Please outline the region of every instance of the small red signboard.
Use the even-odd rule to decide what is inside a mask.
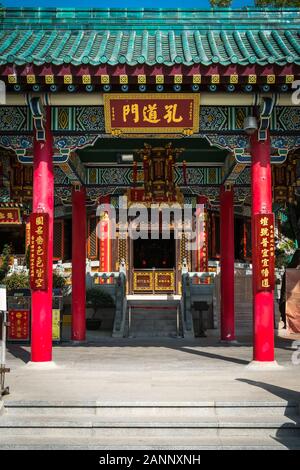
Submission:
[[[130,188],[127,194],[129,201],[130,205],[132,203],[147,203],[155,201],[156,202],[177,202],[176,193],[175,195],[169,194],[168,196],[164,195],[154,195],[153,193],[150,195],[145,194],[145,192],[144,188]]]
[[[30,286],[32,290],[46,290],[48,286],[48,248],[49,226],[49,215],[46,213],[32,213],[30,216]]]
[[[267,214],[255,214],[254,219],[254,235],[255,251],[254,255],[258,261],[258,267],[256,275],[256,282],[257,290],[262,291],[270,291],[274,289],[275,285],[275,253],[274,230],[274,215],[272,212]]]
[[[0,224],[21,224],[20,208],[0,208]]]
[[[30,320],[30,314],[29,310],[10,310],[8,313],[8,320],[9,324],[8,331],[8,340],[30,340],[30,330],[29,326]]]
[[[199,95],[195,94],[144,94],[141,99],[141,94],[129,94],[126,95],[122,94],[109,94],[104,97],[105,116],[106,132],[111,133],[117,132],[124,133],[173,133],[186,131],[199,132]]]

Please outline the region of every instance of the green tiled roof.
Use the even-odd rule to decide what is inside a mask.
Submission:
[[[4,9],[3,16],[0,20],[0,64],[13,63],[20,66],[30,62],[38,66],[47,63],[58,65],[66,63],[75,65],[86,64],[97,65],[106,63],[110,65],[125,64],[131,65],[144,64],[150,65],[161,64],[167,65],[182,64],[189,66],[196,64],[210,65],[218,63],[222,65],[239,64],[245,66],[252,64],[266,65],[271,64],[284,65],[290,63],[300,64],[300,9],[280,10],[276,9],[220,10],[117,10],[31,9]]]

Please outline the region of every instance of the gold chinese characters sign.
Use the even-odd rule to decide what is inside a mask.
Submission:
[[[143,271],[135,271],[133,278],[133,288],[134,292],[175,292],[175,276],[173,271],[161,270],[150,271],[145,270]]]
[[[133,283],[133,289],[135,292],[140,291],[148,291],[152,292],[153,290],[153,275],[152,271],[136,271],[134,272]]]
[[[270,213],[268,214],[255,214],[254,219],[254,231],[255,251],[254,255],[258,261],[258,266],[256,276],[256,285],[258,291],[270,291],[274,289],[275,285],[275,253],[274,230],[274,214]]]
[[[199,111],[200,101],[199,94],[130,94],[110,94],[104,95],[105,123],[107,133],[111,133],[116,135],[124,133],[128,134],[141,133],[178,133],[191,134],[199,131]]]
[[[173,292],[175,289],[175,281],[174,272],[172,271],[158,271],[156,272],[155,273],[155,291],[162,291]]]
[[[0,208],[0,225],[5,224],[5,225],[10,224],[21,224],[22,222],[21,223],[20,209],[18,208]]]
[[[30,286],[32,290],[46,290],[48,286],[48,248],[49,226],[49,215],[46,213],[32,213],[30,217]]]

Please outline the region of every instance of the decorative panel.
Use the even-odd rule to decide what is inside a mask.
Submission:
[[[125,167],[109,166],[107,167],[97,167],[99,168],[92,167],[86,169],[87,175],[87,184],[92,185],[114,185],[126,187],[132,186],[133,182],[133,167]],[[217,185],[221,183],[222,174],[221,173],[221,167],[205,167],[187,166],[186,171],[186,181],[188,185]],[[184,179],[182,166],[177,166],[174,170],[175,175],[174,180],[177,185],[184,185]],[[137,183],[143,183],[143,170],[138,167],[137,174]]]
[[[93,215],[88,217],[88,230],[87,251],[87,257],[90,259],[94,260],[98,259],[98,241],[96,232],[97,222],[97,217]]]
[[[54,220],[53,231],[53,259],[56,260],[62,260],[64,257],[64,220],[62,219],[56,219],[58,220]]]
[[[99,133],[105,132],[104,119],[104,106],[78,106],[74,107],[68,106],[52,107],[52,129],[55,131],[99,131]]]
[[[28,131],[32,129],[32,121],[31,117],[29,113],[29,108],[25,106],[20,107],[18,106],[0,106],[0,131],[10,131],[15,132],[24,131]]]
[[[127,248],[127,239],[125,238],[118,238],[118,264],[117,269],[119,269],[119,266],[122,260],[125,260],[126,265],[126,267],[128,263],[127,262],[128,255]]]
[[[288,107],[279,107],[275,108],[275,111],[278,125],[277,126],[277,130],[286,130],[299,131],[300,129],[300,110],[299,106],[292,106]]]

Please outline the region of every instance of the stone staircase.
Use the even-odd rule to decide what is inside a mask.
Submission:
[[[168,295],[129,295],[127,298],[127,312],[125,332],[125,336],[143,338],[150,337],[179,337],[183,336],[182,321],[180,307],[180,296]]]
[[[0,416],[0,449],[7,449],[159,449],[300,449],[300,425],[299,404],[283,402],[200,402],[132,403],[69,402],[13,401],[7,400]]]

